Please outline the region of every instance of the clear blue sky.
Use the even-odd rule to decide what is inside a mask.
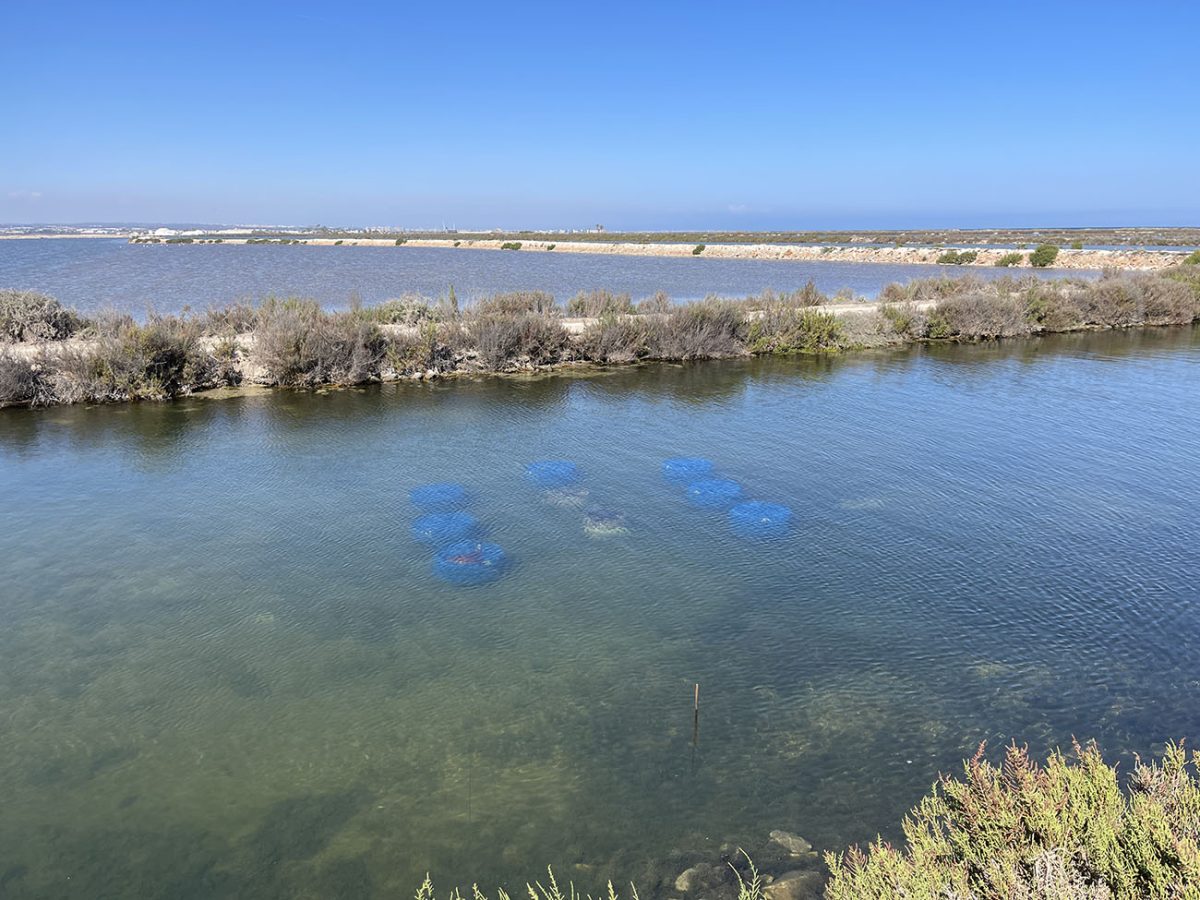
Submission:
[[[154,221],[559,227],[659,228],[888,227],[1081,224],[1200,224],[1200,2],[812,3],[318,3],[26,2],[0,1],[0,222]]]

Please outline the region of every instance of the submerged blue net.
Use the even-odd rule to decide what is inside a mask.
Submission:
[[[525,473],[528,480],[542,488],[560,488],[577,482],[581,476],[578,466],[573,462],[565,460],[544,460],[530,463],[525,467]]]
[[[701,479],[713,472],[714,465],[711,461],[703,458],[678,457],[664,460],[662,464],[662,473],[664,478],[675,483],[684,484]]]
[[[742,493],[741,486],[735,481],[724,479],[703,479],[689,483],[686,492],[687,499],[694,505],[707,508],[719,508],[727,506],[739,499]]]
[[[768,538],[785,536],[788,532],[792,515],[791,509],[781,504],[761,501],[751,501],[733,506],[728,513],[729,524],[737,535],[748,538]]]
[[[451,584],[472,585],[485,583],[498,577],[506,566],[507,558],[502,548],[496,544],[467,540],[453,543],[438,552],[434,561],[434,573]]]
[[[413,488],[410,492],[410,498],[413,504],[423,509],[430,510],[449,510],[466,503],[467,493],[463,485],[456,483],[434,483]]]
[[[411,526],[412,535],[417,541],[436,546],[440,546],[477,535],[480,529],[480,521],[468,513],[460,511],[431,513],[418,517]]]

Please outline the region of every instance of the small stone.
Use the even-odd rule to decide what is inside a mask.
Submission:
[[[824,877],[818,870],[786,872],[763,889],[764,900],[817,900],[821,895],[824,885]]]
[[[782,847],[793,857],[813,855],[813,850],[811,843],[799,835],[790,832],[779,830],[772,830],[769,835],[770,841]]]
[[[711,865],[701,863],[688,868],[677,877],[674,883],[675,889],[683,893],[690,893],[711,883],[714,870]]]

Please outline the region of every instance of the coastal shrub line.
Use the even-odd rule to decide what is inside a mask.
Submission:
[[[1069,752],[1054,751],[1043,765],[1033,761],[1025,747],[1009,746],[998,764],[988,761],[982,745],[957,776],[942,776],[903,821],[904,843],[898,847],[879,839],[869,845],[823,856],[828,875],[795,857],[781,864],[793,867],[773,878],[761,872],[743,851],[721,857],[721,865],[700,864],[686,871],[666,896],[709,897],[724,900],[799,900],[820,895],[830,900],[1182,900],[1200,892],[1200,787],[1196,758],[1179,744],[1169,743],[1159,759],[1137,760],[1128,776],[1106,762],[1096,745],[1074,743]],[[550,868],[544,878],[528,882],[522,894],[532,900],[620,900],[611,880],[595,895],[560,883]],[[490,900],[476,885],[467,896],[452,888],[446,900]],[[415,900],[437,900],[429,875],[415,893]],[[639,900],[638,886],[630,882],[628,897]],[[496,900],[512,900],[504,889],[497,889]]]
[[[528,291],[495,294],[462,308],[453,292],[437,301],[411,295],[336,312],[325,311],[315,300],[274,298],[177,316],[152,316],[142,324],[127,316],[84,317],[37,291],[0,290],[0,406],[166,399],[240,382],[301,388],[459,374],[529,371],[573,363],[613,365],[655,360],[686,361],[744,356],[829,353],[926,341],[976,341],[1088,329],[1190,324],[1200,319],[1200,265],[1151,274],[1111,274],[1092,282],[1073,280],[942,278],[887,285],[876,303],[857,302],[840,294],[831,299],[810,284],[790,293],[765,292],[739,300],[712,298],[676,305],[662,292],[635,305],[629,295],[600,290],[581,292],[561,306],[548,292]]]
[[[1169,745],[1160,761],[1137,761],[1123,792],[1117,767],[1106,764],[1095,745],[1075,745],[1070,756],[1056,751],[1042,767],[1031,760],[1026,748],[1010,746],[999,766],[983,757],[983,748],[965,764],[960,778],[943,777],[904,821],[905,846],[899,848],[878,840],[865,850],[855,847],[843,855],[826,854],[831,876],[825,892],[826,900],[890,900],[897,897],[932,898],[1061,898],[1065,900],[1137,900],[1194,897],[1200,889],[1200,791],[1195,758],[1178,745]]]

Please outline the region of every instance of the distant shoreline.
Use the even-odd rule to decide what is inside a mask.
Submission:
[[[36,240],[59,239],[130,239],[136,236],[137,232],[132,231],[117,233],[41,233],[19,234],[0,234],[0,240]]]
[[[399,251],[412,247],[534,253],[579,253],[609,255],[785,261],[815,261],[901,265],[936,265],[947,250],[969,250],[976,255],[970,262],[947,264],[945,268],[996,267],[1004,257],[1017,255],[1021,258],[1006,265],[1012,268],[1031,268],[1028,250],[1015,250],[1009,247],[901,247],[734,243],[698,245],[676,243],[563,240],[509,240],[486,238],[464,238],[290,237],[276,238],[220,236],[164,238],[141,236],[132,238],[130,243],[186,246],[198,244],[335,246],[393,248]],[[1051,267],[1057,269],[1092,270],[1102,269],[1149,270],[1165,269],[1180,263],[1187,251],[1124,249],[1060,249]]]

